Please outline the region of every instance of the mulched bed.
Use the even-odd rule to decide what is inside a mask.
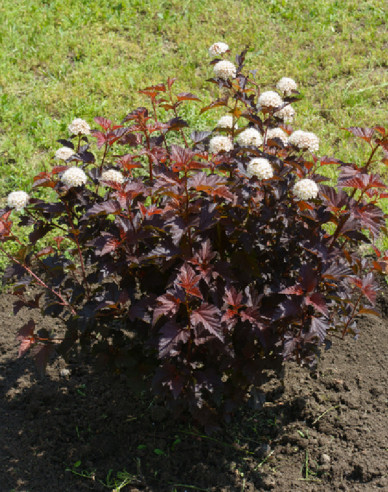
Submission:
[[[85,362],[80,366],[75,359],[67,364],[61,360],[54,361],[43,378],[39,378],[29,357],[16,359],[18,345],[15,339],[16,330],[30,319],[31,313],[24,309],[15,317],[12,313],[12,296],[4,294],[0,298],[0,309],[2,313],[2,337],[0,341],[0,423],[0,491],[73,492],[111,490],[128,480],[122,491],[262,491],[361,491],[388,490],[388,420],[387,416],[388,316],[388,294],[380,295],[381,319],[370,317],[359,320],[360,339],[333,340],[332,348],[324,353],[315,374],[291,364],[286,365],[284,386],[275,381],[267,382],[265,401],[259,410],[246,407],[222,432],[208,437],[192,424],[172,421],[163,407],[151,399],[134,397],[130,392],[124,375],[111,376],[95,370]],[[49,320],[42,320],[41,327],[48,326]]]

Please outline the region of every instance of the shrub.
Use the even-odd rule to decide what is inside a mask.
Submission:
[[[372,152],[364,165],[359,166],[326,156],[318,158],[319,139],[310,132],[295,130],[283,121],[296,113],[289,105],[300,99],[294,81],[282,78],[286,95],[271,91],[261,92],[254,73],[243,74],[245,51],[236,57],[235,64],[223,59],[212,60],[217,77],[209,80],[220,88],[221,97],[202,109],[224,108],[228,120],[213,132],[188,131],[188,123],[178,115],[182,103],[199,100],[192,93],[173,93],[175,78],[140,91],[150,100],[151,110],[141,106],[128,114],[118,126],[102,116],[94,119],[100,129],[91,131],[87,123],[77,118],[69,127],[71,138],[58,140],[63,147],[55,155],[64,162],[35,176],[33,188],[49,188],[48,199],[10,194],[8,207],[1,211],[1,241],[20,241],[13,233],[13,216],[19,209],[21,228],[30,228],[27,245],[21,243],[18,255],[11,255],[3,245],[1,249],[13,262],[4,276],[14,283],[15,313],[24,306],[63,320],[67,330],[63,337],[37,329],[33,318],[19,330],[20,356],[32,348],[39,368],[43,369],[53,352],[64,356],[79,345],[116,371],[125,371],[136,386],[148,387],[177,414],[188,411],[210,429],[221,415],[227,419],[248,396],[251,388],[260,385],[263,371],[280,367],[284,360],[294,360],[301,364],[313,364],[322,346],[330,337],[356,333],[355,318],[361,313],[372,313],[377,294],[372,272],[384,270],[387,257],[373,244],[385,226],[385,216],[378,204],[387,187],[370,168],[381,146],[386,160],[388,133],[383,127],[346,129],[367,142]],[[357,246],[372,243],[379,259],[362,258]],[[335,185],[319,171],[327,165],[338,166],[338,179]],[[32,282],[42,288],[29,298],[26,287]],[[159,114],[173,113],[168,121],[160,121]],[[93,149],[91,138],[96,140],[97,152]]]

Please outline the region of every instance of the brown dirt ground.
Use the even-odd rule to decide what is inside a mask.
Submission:
[[[114,377],[92,370],[87,363],[57,360],[50,365],[46,377],[39,378],[29,357],[17,359],[16,331],[31,315],[23,309],[16,318],[12,313],[12,296],[3,294],[0,298],[2,324],[0,346],[0,491],[72,492],[113,490],[127,478],[130,482],[119,490],[125,491],[188,492],[193,490],[219,492],[272,490],[276,492],[303,491],[363,491],[388,490],[388,421],[387,417],[388,295],[379,295],[383,319],[369,317],[359,320],[360,337],[357,341],[349,337],[344,341],[334,339],[332,348],[324,353],[315,374],[291,364],[286,366],[284,387],[274,382],[267,383],[265,402],[259,410],[245,408],[221,433],[208,437],[190,424],[171,421],[164,408],[150,399],[132,397],[123,374]],[[63,368],[69,369],[69,375],[63,376]]]

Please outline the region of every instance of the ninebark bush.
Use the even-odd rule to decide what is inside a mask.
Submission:
[[[362,166],[319,155],[319,140],[316,135],[290,127],[299,95],[295,81],[281,78],[275,90],[262,92],[255,73],[244,73],[244,51],[232,62],[225,59],[213,59],[214,77],[208,81],[220,87],[220,97],[201,111],[224,107],[225,113],[214,131],[196,132],[178,115],[182,104],[199,99],[189,92],[174,94],[174,79],[142,90],[151,106],[134,109],[119,125],[101,116],[94,119],[99,129],[93,130],[80,118],[68,125],[71,137],[59,140],[62,146],[54,156],[62,163],[36,175],[32,193],[12,192],[0,219],[1,241],[19,241],[20,251],[12,256],[4,246],[0,248],[12,261],[4,277],[13,284],[15,314],[25,305],[31,310],[31,320],[18,331],[21,356],[31,349],[41,371],[55,352],[65,357],[77,347],[86,348],[116,372],[126,372],[135,386],[152,390],[176,415],[186,411],[210,429],[222,415],[226,420],[247,398],[251,389],[260,385],[263,370],[279,367],[285,359],[312,366],[320,350],[333,337],[356,332],[355,318],[361,313],[373,313],[377,290],[373,274],[385,269],[387,256],[375,247],[375,240],[385,228],[386,217],[378,203],[386,195],[386,185],[370,168],[382,149],[383,161],[387,164],[388,131],[381,127],[346,129],[368,144],[371,153]],[[34,310],[40,310],[45,316],[60,317],[67,327],[64,337],[38,329],[34,320]],[[13,218],[19,214],[19,228],[30,228],[27,245],[15,236]],[[326,165],[338,166],[338,183],[331,183],[320,171]],[[377,255],[375,259],[360,257],[358,245],[371,243]],[[228,56],[227,44],[217,43],[209,50],[213,56]],[[32,283],[42,287],[32,298],[27,295],[27,286]],[[35,189],[50,188],[49,198],[43,200]],[[166,122],[160,120],[160,113],[172,115]]]

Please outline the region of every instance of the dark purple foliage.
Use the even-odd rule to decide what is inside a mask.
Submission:
[[[34,228],[29,236],[30,246],[14,256],[15,266],[8,268],[5,276],[15,281],[15,313],[24,305],[50,316],[61,316],[68,328],[63,340],[37,336],[32,320],[18,332],[21,356],[34,344],[38,366],[44,369],[54,348],[64,356],[77,344],[88,347],[116,372],[127,371],[138,387],[140,383],[165,400],[176,415],[186,410],[208,427],[215,425],[220,415],[226,418],[247,398],[251,387],[260,384],[263,370],[277,368],[285,358],[311,365],[327,337],[352,333],[357,313],[373,312],[377,291],[372,271],[386,271],[388,256],[376,249],[377,261],[361,259],[357,251],[358,244],[372,242],[385,227],[385,216],[377,203],[387,187],[379,176],[368,171],[377,147],[387,148],[387,134],[382,127],[347,129],[370,144],[372,156],[361,168],[326,156],[311,162],[277,139],[269,140],[263,148],[237,146],[230,152],[211,155],[206,149],[211,132],[182,131],[188,124],[177,115],[182,102],[200,100],[186,91],[174,96],[171,89],[175,79],[140,91],[151,100],[152,109],[137,108],[124,118],[125,127],[100,116],[94,119],[100,128],[92,132],[103,159],[97,158],[88,145],[77,150],[76,165],[89,171],[88,185],[65,189],[59,177],[70,166],[59,166],[35,176],[34,187],[51,187],[58,197],[52,204],[33,199],[21,219],[23,225]],[[226,107],[239,119],[240,129],[245,123],[263,132],[279,123],[271,112],[265,114],[265,121],[256,109],[254,83],[241,73],[245,52],[237,57],[238,77],[235,81],[211,80],[229,89],[230,98],[218,99],[201,110]],[[253,157],[266,157],[274,168],[274,178],[262,180],[247,173],[247,165]],[[293,185],[301,178],[313,179],[320,186],[317,198],[299,201],[292,192]],[[331,163],[339,168],[338,186],[331,186],[318,169]],[[13,239],[9,208],[0,217],[1,241]],[[122,172],[125,182],[100,182],[101,173],[109,168]],[[36,282],[45,292],[29,300],[23,284]],[[59,235],[40,251],[36,243],[56,228]],[[158,106],[173,113],[164,124],[158,120]],[[181,144],[170,144],[170,132],[179,132]],[[66,139],[59,142],[72,147]]]

